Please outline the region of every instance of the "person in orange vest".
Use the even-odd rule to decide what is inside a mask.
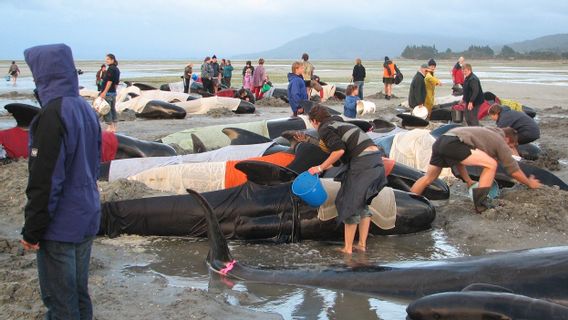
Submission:
[[[392,94],[392,88],[395,78],[396,72],[394,63],[390,60],[388,56],[385,56],[384,60],[383,69],[383,78],[385,99],[390,101]]]

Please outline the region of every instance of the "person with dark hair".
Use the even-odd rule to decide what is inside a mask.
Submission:
[[[106,55],[105,61],[108,66],[108,68],[103,79],[103,89],[99,96],[107,101],[111,108],[110,112],[104,115],[103,118],[107,126],[106,130],[109,131],[116,132],[117,128],[117,123],[118,119],[115,104],[116,106],[117,87],[119,83],[120,79],[120,71],[117,66],[118,66],[118,62],[114,54],[109,54]]]
[[[96,77],[96,81],[97,89],[99,92],[103,90],[103,80],[105,76],[106,72],[106,65],[104,64],[103,63],[98,71],[97,70]]]
[[[216,55],[213,55],[211,59],[210,65],[212,70],[212,87],[213,91],[210,93],[215,94],[216,94],[219,88],[220,84],[220,76],[221,78],[220,66],[218,62],[217,63],[217,59]]]
[[[302,76],[304,72],[304,63],[296,61],[292,65],[291,69],[292,73],[288,73],[288,95],[289,103],[293,113],[293,116],[297,116],[304,113],[303,109],[300,105],[302,101],[308,100],[308,96],[305,85],[304,79]]]
[[[396,72],[394,63],[390,60],[388,56],[385,56],[383,66],[383,78],[385,99],[390,101],[392,94],[392,86],[395,81]]]
[[[463,67],[463,71],[465,76],[465,80],[463,86],[463,102],[466,106],[464,111],[466,124],[469,126],[479,126],[479,122],[478,115],[480,107],[484,101],[484,96],[480,81],[477,76],[473,73],[471,64],[465,64]]]
[[[254,93],[257,100],[261,98],[262,96],[261,88],[268,80],[264,66],[265,60],[261,57],[258,61],[258,65],[254,70],[252,75],[252,79],[253,93]]]
[[[442,84],[440,80],[434,75],[436,68],[436,63],[432,58],[428,63],[428,67],[429,67],[426,71],[426,75],[424,81],[425,81],[426,95],[424,105],[428,110],[428,120],[432,112],[432,109],[435,103],[435,90],[436,86],[441,86]]]
[[[189,63],[185,66],[184,71],[184,73],[182,77],[184,86],[184,93],[189,93],[190,89],[191,77],[192,77],[193,69],[193,63]]]
[[[360,99],[363,99],[363,88],[366,75],[366,71],[365,68],[362,64],[362,62],[360,58],[356,58],[355,63],[355,65],[353,69],[351,81],[358,87],[358,95]]]
[[[211,59],[208,55],[204,60],[203,64],[202,64],[200,69],[201,71],[201,77],[203,86],[205,91],[212,93],[214,92],[213,83],[213,71],[210,63]]]
[[[410,86],[408,102],[410,108],[414,108],[418,106],[423,106],[426,98],[426,90],[425,81],[426,71],[428,68],[427,64],[422,64],[417,72],[414,76]]]
[[[88,288],[89,267],[92,243],[99,229],[101,218],[101,209],[97,180],[101,155],[101,130],[95,110],[79,95],[79,84],[71,49],[63,44],[32,47],[24,51],[25,59],[31,70],[43,109],[32,122],[29,133],[29,176],[26,190],[27,202],[24,209],[25,217],[21,242],[25,250],[37,250],[37,265],[41,297],[47,309],[45,319],[93,319],[93,310]],[[117,60],[111,55],[111,64]],[[114,78],[107,77],[111,84]]]
[[[480,176],[478,188],[473,189],[473,201],[476,212],[480,213],[493,207],[488,195],[496,173],[499,162],[503,165],[507,172],[515,179],[531,188],[540,188],[540,182],[532,176],[527,177],[520,168],[509,147],[509,140],[504,131],[498,128],[470,127],[462,127],[453,129],[439,137],[432,146],[432,153],[429,166],[426,174],[415,182],[410,191],[419,194],[439,176],[443,168],[457,166],[458,171],[463,180],[470,186],[474,184],[467,171],[465,166],[477,166],[483,168]]]
[[[249,90],[253,91],[252,80],[252,76],[254,72],[254,66],[253,68],[252,63],[250,60],[246,62],[242,72],[243,81],[242,82],[242,87]]]
[[[518,135],[518,144],[526,144],[534,141],[540,138],[540,130],[538,124],[530,117],[526,113],[512,110],[508,107],[497,104],[493,104],[488,111],[490,116],[493,121],[496,121],[496,125],[500,128],[504,128],[509,127],[515,129]]]
[[[344,113],[343,111],[344,116],[351,118],[356,118],[357,112],[357,102],[361,100],[358,95],[358,88],[355,84],[351,84],[347,86],[345,94],[346,96],[344,104]]]
[[[332,118],[326,107],[317,104],[309,111],[309,121],[318,132],[321,141],[322,149],[330,153],[328,158],[322,163],[309,169],[309,174],[318,174],[329,168],[339,161],[343,164],[340,172],[336,177],[341,183],[335,202],[338,213],[338,223],[344,223],[344,247],[340,250],[346,254],[351,254],[354,249],[362,251],[366,251],[366,242],[370,225],[371,215],[367,207],[378,194],[386,184],[385,170],[379,149],[363,131],[355,125]],[[358,246],[352,246],[358,226],[359,232]],[[302,136],[298,134],[298,140],[303,140]]]
[[[235,92],[234,98],[238,98],[242,100],[250,102],[254,104],[256,100],[255,100],[254,96],[250,90],[243,88],[242,88]]]
[[[12,61],[10,66],[8,72],[12,80],[14,86],[16,85],[17,77],[19,76],[20,72],[20,70],[15,61]]]
[[[225,65],[224,65],[222,73],[223,75],[222,82],[226,87],[230,88],[231,86],[232,73],[234,69],[234,68],[231,63],[231,60],[227,60]]]
[[[307,53],[303,53],[301,59],[302,57],[302,61],[304,70],[302,75],[305,82],[306,92],[307,90],[307,94],[309,97],[309,91],[311,87],[311,81],[314,74],[314,66],[307,60],[309,60],[309,56]]]

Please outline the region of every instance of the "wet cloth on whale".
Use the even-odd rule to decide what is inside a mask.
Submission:
[[[395,227],[397,209],[394,192],[391,187],[384,187],[374,199],[368,207],[368,209],[371,213],[371,221],[383,230],[391,229]],[[322,184],[328,196],[326,202],[318,208],[318,218],[323,221],[331,220],[338,216],[338,212],[335,203],[336,198],[341,184],[331,179],[321,179]]]
[[[207,162],[205,163],[188,163],[150,169],[136,175],[129,177],[128,180],[141,182],[153,189],[168,192],[174,192],[178,194],[187,194],[186,189],[192,189],[198,192],[204,192],[224,189],[226,162]]]
[[[185,163],[208,162],[216,162],[232,160],[242,160],[262,156],[273,144],[273,142],[267,142],[267,143],[242,146],[237,145],[233,146],[228,146],[214,150],[197,154],[190,154],[181,156],[165,157],[134,158],[128,159],[115,160],[111,162],[109,176],[109,181],[113,181],[135,175],[142,172],[153,168]]]
[[[432,145],[436,142],[435,138],[431,135],[429,130],[419,129],[415,129],[413,130],[397,133],[394,138],[390,149],[389,158],[393,159],[397,162],[425,172],[427,171],[432,153]],[[451,170],[449,168],[445,168],[440,175],[441,178],[452,176]]]
[[[242,100],[236,98],[222,97],[215,96],[211,97],[203,98],[187,101],[179,102],[174,104],[183,108],[187,113],[194,114],[205,114],[209,111],[213,109],[222,108],[227,109],[232,111],[236,111],[240,104]]]
[[[187,150],[193,150],[193,144],[191,138],[191,134],[196,135],[205,145],[208,149],[215,149],[230,145],[230,139],[221,131],[225,128],[230,127],[243,129],[267,137],[269,136],[269,134],[266,120],[252,122],[240,123],[228,125],[225,124],[205,127],[188,129],[174,133],[162,138],[162,143],[170,144],[174,143]]]

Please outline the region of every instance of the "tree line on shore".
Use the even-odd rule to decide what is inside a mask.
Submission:
[[[438,51],[435,45],[431,46],[421,45],[407,45],[401,54],[401,57],[409,59],[418,59],[422,60],[431,58],[446,59],[456,59],[461,56],[470,59],[516,59],[539,60],[555,60],[568,59],[568,52],[540,51],[532,51],[524,53],[515,51],[512,47],[505,45],[498,54],[489,46],[479,46],[471,45],[467,50],[459,52],[454,52],[449,48],[444,51]]]

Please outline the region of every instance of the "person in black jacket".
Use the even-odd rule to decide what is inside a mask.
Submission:
[[[360,99],[363,99],[363,88],[364,82],[366,75],[365,67],[362,64],[361,58],[357,58],[356,60],[356,64],[353,69],[352,76],[352,80],[355,85],[357,85],[358,89],[358,95]]]
[[[413,78],[412,82],[411,82],[408,100],[410,108],[414,108],[417,106],[423,106],[426,98],[426,92],[425,79],[426,71],[428,68],[428,64],[422,64],[417,72]]]
[[[518,144],[526,144],[537,140],[540,136],[540,130],[536,121],[523,112],[515,111],[506,106],[502,106],[498,104],[493,104],[490,108],[488,112],[492,120],[496,121],[496,125],[500,128],[510,127],[516,130],[518,135]]]
[[[483,91],[481,85],[480,81],[476,75],[472,71],[472,67],[470,64],[466,64],[463,66],[463,70],[465,77],[463,88],[463,101],[466,106],[464,111],[465,115],[466,124],[469,126],[479,126],[478,112],[481,105],[484,101]]]

